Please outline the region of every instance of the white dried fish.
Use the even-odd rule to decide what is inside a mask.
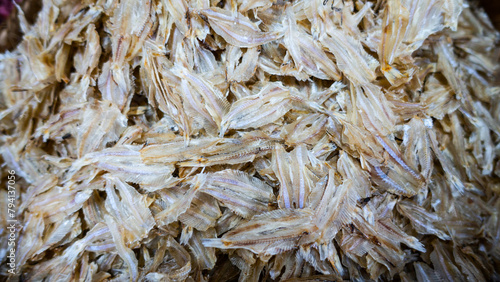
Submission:
[[[312,222],[313,214],[309,209],[283,209],[264,213],[254,217],[249,221],[228,232],[220,239],[207,239],[203,240],[203,244],[208,247],[215,247],[225,249],[232,249],[241,248],[252,251],[257,254],[276,254],[294,248],[300,241],[302,237],[315,230],[315,226]]]
[[[202,243],[203,238],[208,238],[215,237],[216,233],[215,234],[215,229],[211,228],[205,232],[194,231],[193,235],[190,239],[188,243],[189,248],[193,254],[193,258],[195,258],[197,265],[201,270],[210,269],[214,267],[217,260],[216,253],[216,249],[210,248],[205,247]]]
[[[131,186],[114,177],[108,176],[106,179],[106,188],[107,197],[105,203],[105,207],[109,214],[109,220],[105,218],[108,224],[120,224],[116,226],[121,227],[122,239],[124,240],[125,244],[132,245],[141,239],[144,238],[153,227],[155,223],[151,212],[148,208],[145,196],[139,193]],[[114,189],[119,191],[120,199],[114,190]],[[113,237],[116,243],[117,237]]]
[[[42,215],[30,213],[28,216],[29,220],[25,226],[23,226],[22,240],[18,247],[19,248],[17,253],[18,255],[19,263],[23,264],[34,255],[35,255],[37,251],[43,247],[43,241],[36,239],[42,237],[45,228],[43,219]]]
[[[283,131],[283,136],[286,141],[287,145],[297,145],[303,143],[310,145],[320,144],[319,140],[325,136],[325,126],[327,122],[327,118],[325,115],[316,113],[317,114],[311,114],[306,116],[302,116],[294,122],[286,126]]]
[[[279,83],[275,83],[273,84],[268,84],[257,94],[245,97],[234,103],[229,111],[224,117],[222,121],[222,128],[219,136],[223,136],[228,129],[237,129],[256,128],[275,121],[284,115],[287,111],[291,109],[291,98],[289,90]]]
[[[218,88],[211,86],[213,85],[201,77],[188,71],[186,68],[175,68],[171,70],[178,75],[182,79],[181,86],[182,91],[188,102],[195,112],[204,116],[207,121],[214,124],[217,130],[220,128],[222,116],[227,112],[229,105],[224,96]]]
[[[232,82],[245,82],[249,80],[254,74],[257,68],[258,58],[259,58],[260,50],[258,47],[248,48],[244,54],[241,54],[240,49],[232,46],[228,50],[228,54],[226,60],[227,81]],[[241,63],[238,63],[241,57]]]
[[[37,281],[45,279],[55,279],[59,281],[66,281],[70,280],[78,264],[78,260],[87,245],[97,238],[110,231],[105,227],[103,223],[101,223],[91,229],[84,238],[77,240],[66,249],[64,251],[61,255],[55,257],[36,265],[36,270],[27,276],[28,280],[33,281]]]
[[[403,201],[398,203],[398,210],[405,216],[409,218],[411,223],[418,232],[422,234],[433,234],[437,236],[443,240],[449,240],[450,238],[445,231],[439,229],[437,225],[441,219],[436,214],[432,214],[426,211],[426,210],[407,201]]]
[[[91,195],[92,191],[95,187],[90,186],[88,189],[83,189],[82,185],[75,187],[70,184],[63,187],[54,187],[47,192],[42,194],[36,198],[37,202],[33,202],[28,206],[29,211],[43,215],[46,219],[50,223],[62,220],[67,216],[79,210],[85,202]]]
[[[126,117],[120,113],[115,104],[107,102],[99,102],[86,108],[81,117],[82,123],[78,129],[77,146],[78,144],[78,156],[81,157],[87,153],[101,149],[109,142],[117,141],[126,126]]]
[[[308,75],[323,79],[327,79],[340,80],[340,76],[337,67],[334,63],[314,40],[311,35],[307,34],[302,28],[296,24],[296,20],[292,8],[288,8],[286,11],[286,21],[284,42],[289,52],[295,63],[295,67],[299,70],[303,69]]]
[[[258,26],[240,13],[235,13],[215,7],[203,10],[199,12],[207,18],[213,30],[225,39],[228,43],[238,47],[254,47],[260,45],[279,39],[283,34],[281,30],[275,30],[267,32],[262,32]]]
[[[309,200],[309,196],[315,187],[314,183],[326,175],[325,165],[307,153],[305,146],[301,145],[297,147],[289,154],[279,145],[273,149],[272,167],[273,171],[280,183],[280,188],[277,201],[280,208],[304,208]],[[295,171],[296,167],[298,171]]]
[[[112,0],[60,1],[45,0],[33,24],[29,0],[16,5],[22,36],[19,46],[0,55],[0,150],[2,162],[0,204],[14,206],[17,223],[16,263],[18,274],[0,273],[0,280],[53,281],[290,281],[399,280],[403,281],[464,280],[482,281],[498,280],[500,256],[500,120],[500,89],[496,84],[500,34],[477,4],[461,0],[402,0],[192,1],[170,0],[152,1]],[[8,267],[8,220],[0,218],[0,263]],[[13,30],[6,24],[0,36]]]
[[[186,225],[201,231],[205,231],[211,227],[214,227],[217,219],[221,217],[221,213],[218,202],[212,197],[204,193],[200,193],[195,196],[191,203],[191,206],[187,209],[185,213],[179,215],[179,220]]]
[[[244,218],[249,218],[256,214],[267,212],[271,204],[275,198],[271,187],[258,179],[251,176],[240,171],[224,170],[209,175],[202,191],[212,196],[217,199],[236,214]]]
[[[113,237],[114,242],[118,253],[123,260],[126,265],[127,265],[130,277],[130,280],[135,281],[138,279],[138,262],[136,257],[132,250],[126,246],[126,239],[122,236],[123,231],[115,220],[110,215],[105,215],[105,220],[110,232]]]
[[[328,29],[328,36],[323,36],[320,40],[329,51],[334,54],[337,61],[338,68],[354,83],[363,85],[372,81],[376,78],[375,71],[379,64],[376,60],[364,51],[361,44],[352,37],[346,34],[341,30]]]
[[[219,145],[213,146],[202,151],[201,152],[201,157],[197,157],[190,160],[179,163],[180,166],[187,167],[195,167],[199,166],[201,167],[226,164],[240,164],[253,161],[255,158],[267,154],[274,148],[276,141],[271,139],[271,140],[262,136],[252,137],[254,136],[245,136],[244,138],[234,139],[226,139]]]
[[[206,175],[200,173],[193,181],[189,189],[184,191],[180,191],[179,195],[174,195],[177,197],[169,199],[167,207],[159,213],[155,215],[155,220],[160,225],[166,225],[176,221],[179,216],[185,212],[190,206],[197,192],[203,185],[206,180]]]
[[[179,180],[172,176],[174,169],[173,165],[155,164],[148,165],[143,163],[140,156],[139,147],[129,146],[115,146],[115,147],[87,154],[81,158],[81,165],[91,165],[101,170],[109,172],[123,181],[140,184],[148,191],[152,191],[175,185]]]
[[[182,140],[175,140],[166,144],[158,144],[147,146],[140,150],[142,158],[146,164],[151,163],[157,162],[166,163],[173,163],[196,157],[202,149],[206,149],[214,145],[221,140],[217,138],[204,138],[190,141],[188,145]]]

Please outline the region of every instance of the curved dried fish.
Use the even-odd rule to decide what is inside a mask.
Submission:
[[[207,18],[210,25],[214,31],[225,39],[228,43],[238,47],[255,47],[278,39],[284,34],[279,30],[274,30],[267,32],[262,32],[258,26],[242,14],[237,12],[235,13],[215,7],[212,8],[201,10],[200,13]]]

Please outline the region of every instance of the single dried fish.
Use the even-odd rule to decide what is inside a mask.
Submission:
[[[274,84],[268,84],[257,94],[245,97],[234,103],[229,111],[224,117],[222,121],[222,128],[219,136],[223,136],[228,129],[235,129],[256,128],[275,121],[284,115],[291,107],[291,98],[289,91],[281,83],[276,83]]]
[[[185,213],[179,215],[179,220],[184,224],[191,227],[201,231],[205,231],[209,228],[215,226],[216,222],[221,216],[221,212],[219,207],[219,203],[212,197],[204,193],[200,193],[195,196],[191,203],[191,206],[187,209]]]
[[[271,187],[258,179],[250,176],[240,171],[224,170],[209,175],[202,191],[212,196],[217,199],[236,214],[245,218],[249,218],[256,214],[260,214],[269,210],[269,206],[274,200],[274,195]]]
[[[360,43],[350,36],[345,34],[342,30],[338,30],[328,29],[328,36],[324,36],[319,40],[326,46],[330,52],[334,54],[337,61],[338,68],[354,83],[363,85],[373,81],[376,77],[374,70],[378,67],[378,62],[372,57],[364,51]]]
[[[283,34],[281,30],[275,30],[267,32],[262,32],[258,26],[239,12],[235,12],[235,13],[215,7],[209,9],[205,9],[199,12],[207,18],[210,25],[214,31],[225,39],[228,43],[238,47],[254,47],[260,45],[279,39]]]
[[[276,254],[296,247],[303,236],[313,232],[316,228],[312,222],[313,214],[309,209],[283,209],[264,213],[254,217],[249,221],[228,232],[220,239],[207,239],[203,240],[203,244],[208,247],[215,247],[225,249],[230,249],[241,248],[249,250],[257,254]]]

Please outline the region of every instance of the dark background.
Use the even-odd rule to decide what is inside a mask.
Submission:
[[[480,0],[480,6],[482,6],[488,14],[490,18],[495,26],[497,30],[500,30],[500,1],[498,0]]]

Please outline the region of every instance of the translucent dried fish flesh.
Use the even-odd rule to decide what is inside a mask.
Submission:
[[[240,171],[224,170],[209,175],[201,190],[217,199],[223,204],[237,214],[245,218],[249,218],[256,214],[259,214],[268,211],[269,207],[274,200],[274,195],[271,187],[260,180],[252,177]]]
[[[262,32],[258,26],[245,16],[238,12],[233,12],[215,7],[212,8],[203,10],[199,12],[207,18],[210,25],[218,35],[222,36],[229,44],[239,47],[255,47],[277,39],[282,36],[282,32],[279,30],[275,30],[267,32]]]
[[[259,127],[275,121],[283,116],[291,107],[291,97],[288,89],[287,89],[277,82],[276,84],[268,84],[257,94],[245,97],[235,102],[227,114],[223,117],[221,135],[222,137],[227,129],[244,129],[254,127]]]
[[[303,69],[307,74],[323,79],[329,79],[340,80],[340,75],[336,66],[327,55],[313,39],[311,35],[304,31],[301,26],[298,26],[292,9],[288,7],[287,12],[284,42],[289,52],[295,63],[295,67],[300,70]]]
[[[118,0],[44,1],[38,15],[30,15],[26,9],[33,1],[15,3],[22,36],[18,47],[0,54],[0,183],[0,205],[6,208],[0,221],[0,280],[18,281],[360,281],[497,281],[500,275],[500,115],[499,58],[500,34],[476,1],[460,0],[237,0],[197,1],[171,0],[149,1]],[[0,34],[18,33],[6,24]],[[14,247],[16,266],[9,264]]]
[[[230,248],[230,249],[241,248],[246,249],[258,254],[267,254],[272,255],[289,249],[294,248],[295,244],[299,243],[303,235],[313,232],[315,228],[314,224],[311,222],[313,214],[310,210],[306,209],[290,210],[292,209],[284,209],[263,213],[254,217],[249,221],[228,232],[219,239],[206,239],[203,241],[205,246],[225,249]]]

